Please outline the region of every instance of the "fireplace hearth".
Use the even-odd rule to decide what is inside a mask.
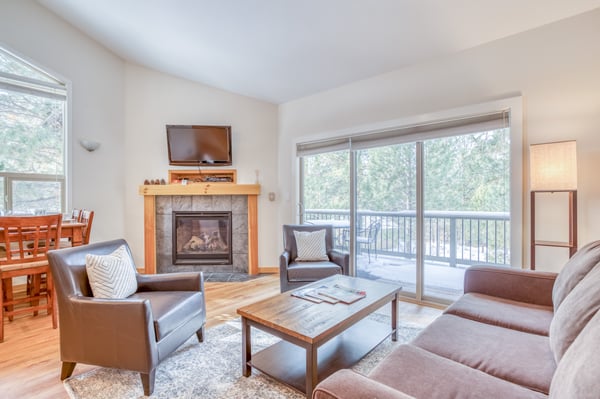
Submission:
[[[232,265],[232,212],[198,211],[194,212],[188,211],[177,211],[172,213],[173,242],[172,247],[172,260],[174,265]]]

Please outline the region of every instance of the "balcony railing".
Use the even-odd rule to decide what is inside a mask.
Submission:
[[[510,265],[510,214],[502,212],[425,211],[424,216],[424,242],[425,260],[444,262],[453,267],[460,265]],[[381,229],[371,247],[371,252],[410,259],[416,257],[416,211],[389,212],[357,211],[357,232],[365,228],[377,219],[381,222]],[[339,222],[349,221],[349,211],[306,209],[304,213],[304,221],[309,222],[317,220],[321,222],[329,220],[335,221],[335,246],[348,248],[349,228]]]

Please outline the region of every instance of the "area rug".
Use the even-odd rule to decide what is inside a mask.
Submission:
[[[306,397],[299,392],[284,385],[253,369],[252,376],[246,378],[241,375],[241,322],[237,319],[207,330],[205,342],[199,345],[195,335],[158,366],[156,373],[155,391],[150,398],[173,398],[190,399],[194,398],[213,399],[237,398],[300,399]],[[145,398],[138,373],[116,369],[99,368],[74,376],[64,381],[64,386],[72,399],[124,399]],[[398,339],[395,343],[388,338],[352,368],[359,372],[366,374],[396,346],[411,340],[421,331],[418,327],[398,324]],[[253,328],[252,335],[252,347],[254,352],[273,344],[279,339]],[[389,323],[389,316],[376,313],[370,317],[382,323]]]

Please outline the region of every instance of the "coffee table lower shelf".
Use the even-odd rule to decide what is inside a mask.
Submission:
[[[393,333],[389,323],[381,323],[365,318],[339,335],[333,338],[318,348],[317,356],[318,362],[318,381],[321,381],[338,370],[351,367],[355,364],[384,340]],[[306,349],[283,340],[252,355],[249,365],[254,368],[287,385],[306,394]]]

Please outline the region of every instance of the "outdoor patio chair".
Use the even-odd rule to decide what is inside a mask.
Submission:
[[[359,230],[357,235],[356,242],[358,248],[367,247],[368,258],[368,262],[371,263],[371,250],[374,249],[376,260],[377,256],[376,246],[377,238],[381,229],[381,222],[378,218],[372,221],[367,228],[362,230]]]

